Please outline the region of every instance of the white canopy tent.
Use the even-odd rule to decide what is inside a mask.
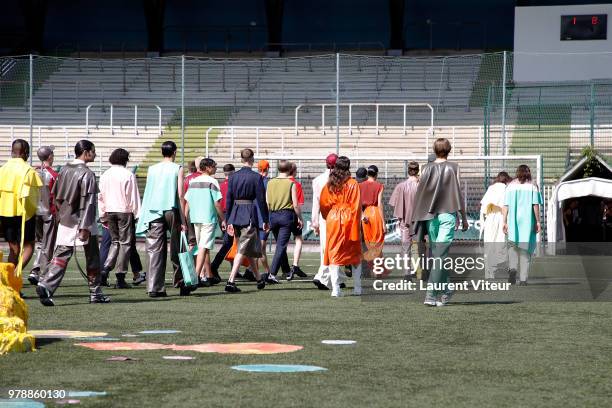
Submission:
[[[590,196],[612,199],[612,177],[608,178],[596,177],[580,178],[588,158],[584,157],[563,176],[560,178],[559,182],[552,191],[551,196],[548,202],[547,215],[547,234],[548,242],[566,242],[566,234],[563,222],[563,201],[569,199]],[[607,176],[612,175],[612,167],[607,164],[601,157],[595,156],[601,166],[603,174]]]

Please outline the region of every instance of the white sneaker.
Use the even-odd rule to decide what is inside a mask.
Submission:
[[[442,295],[441,294],[439,301],[436,302],[436,306],[446,306],[449,302],[452,296],[452,293],[446,293]]]
[[[424,305],[431,306],[436,306],[437,304],[436,298],[428,296],[427,295],[424,301]]]
[[[339,289],[336,291],[332,290],[332,292],[331,296],[334,297],[341,297],[343,296],[343,292]]]

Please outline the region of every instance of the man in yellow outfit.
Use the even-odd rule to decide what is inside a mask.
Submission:
[[[21,139],[17,139],[12,142],[11,153],[12,157],[0,169],[0,222],[4,238],[8,242],[10,250],[8,262],[17,266],[21,254],[22,258],[21,266],[27,265],[33,253],[35,237],[35,217],[38,201],[39,189],[43,184],[36,171],[27,162],[30,152],[30,147],[27,141]],[[25,218],[25,224],[22,223],[22,217]],[[20,270],[18,266],[18,274]]]

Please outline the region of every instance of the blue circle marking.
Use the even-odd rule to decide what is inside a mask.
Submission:
[[[232,366],[231,368],[235,370],[241,371],[254,372],[270,372],[277,373],[300,372],[325,371],[328,369],[319,366],[299,365],[271,364],[256,364],[254,365],[244,365]]]
[[[15,408],[44,408],[45,404],[34,400],[28,399],[0,399],[0,407]]]
[[[106,396],[107,394],[106,392],[86,391],[68,391],[67,396],[68,397],[73,397],[71,398],[80,397],[91,397]]]
[[[145,334],[174,334],[179,333],[182,331],[176,330],[145,330],[138,333]]]

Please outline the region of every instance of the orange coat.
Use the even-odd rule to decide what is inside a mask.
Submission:
[[[379,207],[371,205],[365,209],[363,215],[368,218],[368,222],[363,222],[362,225],[364,240],[367,250],[366,254],[364,254],[365,259],[369,261],[382,256],[382,252],[385,238],[384,227],[384,220],[381,215],[381,211]]]
[[[359,184],[351,177],[338,193],[331,192],[326,184],[322,190],[320,198],[320,208],[322,217],[326,220],[326,243],[324,257],[324,265],[354,265],[360,263],[362,256],[361,249],[360,228],[361,208]]]

